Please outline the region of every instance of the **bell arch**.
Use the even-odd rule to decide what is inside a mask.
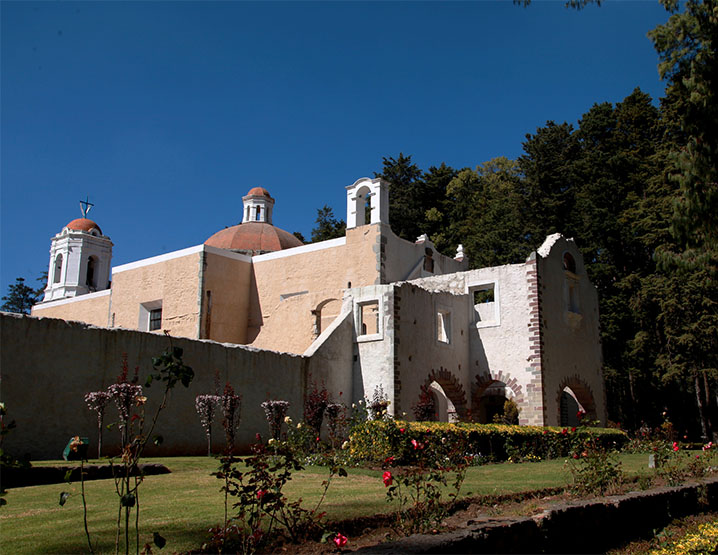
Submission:
[[[388,191],[388,183],[380,178],[371,179],[362,177],[350,186],[346,187],[347,193],[347,230],[368,224],[382,223],[389,224]]]

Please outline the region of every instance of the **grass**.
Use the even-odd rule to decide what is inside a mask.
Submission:
[[[171,474],[146,477],[140,489],[140,545],[152,541],[152,532],[158,532],[168,540],[163,552],[184,552],[198,548],[207,537],[209,528],[220,523],[223,517],[223,496],[219,489],[222,483],[210,474],[217,470],[218,461],[205,457],[178,457],[174,458],[148,458],[143,461],[165,464],[172,470]],[[0,509],[0,553],[68,553],[87,552],[79,482],[10,489],[6,497],[8,505]],[[463,495],[479,496],[523,492],[567,485],[569,475],[564,467],[564,459],[531,463],[517,464],[503,463],[470,468],[462,490]],[[331,521],[389,512],[380,470],[350,468],[348,478],[335,478],[322,507]],[[87,481],[85,486],[88,503],[88,524],[97,552],[109,552],[114,550],[118,501],[112,480]],[[321,467],[310,467],[295,474],[286,489],[287,496],[294,499],[301,497],[307,507],[314,507],[319,498],[328,470]],[[623,468],[629,476],[648,472],[646,455],[620,455]],[[64,507],[58,505],[61,491],[68,491],[71,495]],[[44,461],[33,464],[40,466],[67,464],[63,461]]]

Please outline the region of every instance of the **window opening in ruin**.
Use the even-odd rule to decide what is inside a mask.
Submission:
[[[62,254],[58,254],[55,260],[55,264],[54,273],[53,283],[59,283],[61,279],[62,269],[63,258]]]
[[[451,321],[450,312],[446,311],[437,311],[437,341],[444,343],[450,343],[451,333]]]
[[[374,335],[379,333],[379,306],[378,299],[370,302],[360,304],[359,314],[361,335]]]
[[[150,310],[149,315],[149,331],[159,330],[162,326],[162,308],[159,308]]]
[[[580,412],[586,412],[584,408],[578,400],[577,396],[571,388],[567,386],[562,390],[560,398],[560,426],[577,426],[581,423],[578,414]]]
[[[424,263],[423,267],[425,271],[432,273],[434,272],[434,267],[433,252],[431,248],[426,248],[425,250]]]
[[[579,300],[578,289],[578,283],[572,279],[569,279],[568,286],[568,311],[575,314],[580,314]]]
[[[575,261],[573,257],[570,253],[566,252],[563,256],[563,264],[564,270],[576,274],[576,266]]]
[[[469,293],[474,309],[474,318],[476,324],[482,326],[497,325],[500,323],[499,316],[499,308],[497,284],[494,282],[469,287]]]
[[[90,256],[88,259],[87,266],[86,285],[91,289],[96,289],[96,272],[97,258],[94,256]]]

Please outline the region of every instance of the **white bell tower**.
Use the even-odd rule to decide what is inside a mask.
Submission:
[[[380,178],[371,179],[367,178],[361,178],[352,185],[347,187],[347,229],[358,227],[368,224],[382,223],[389,224],[389,199],[388,195],[389,183]],[[366,214],[368,209],[370,213]]]
[[[87,213],[93,205],[87,201],[81,201],[83,216],[68,223],[51,241],[50,258],[48,273],[48,281],[43,302],[73,297],[110,288],[110,269],[113,245],[109,237],[104,236],[99,226],[93,221],[86,218]]]
[[[243,203],[243,216],[242,223],[257,222],[272,224],[272,217],[273,207],[275,202],[267,190],[261,187],[254,187],[248,192],[246,196],[242,197]]]

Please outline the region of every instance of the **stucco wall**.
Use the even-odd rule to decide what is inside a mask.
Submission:
[[[43,303],[33,306],[31,313],[35,316],[54,318],[83,322],[97,326],[108,327],[109,316],[110,298],[111,290],[105,290],[99,292],[46,303]]]
[[[434,266],[433,274],[438,275],[464,271],[468,269],[468,260],[461,262],[440,253],[428,242],[416,243],[405,240],[395,235],[387,225],[383,225],[383,230],[385,249],[383,260],[383,266],[382,283],[389,283],[408,280],[428,275],[423,269],[423,264],[426,248],[432,249]]]
[[[340,314],[322,334],[318,337],[304,354],[308,359],[308,371],[307,378],[309,382],[323,383],[327,389],[332,400],[350,406],[354,397],[352,389],[353,385],[352,378],[353,339],[354,335],[353,324],[353,313],[348,309]]]
[[[199,322],[201,297],[199,284],[200,274],[202,270],[202,250],[193,249],[185,256],[178,256],[168,259],[157,258],[156,263],[151,259],[138,263],[113,268],[112,296],[110,325],[130,329],[138,329],[141,304],[161,301],[162,309],[162,331],[168,331],[174,336],[197,338],[199,334]]]
[[[342,299],[344,288],[373,284],[378,281],[377,259],[379,247],[379,224],[347,230],[345,244],[306,251],[305,247],[253,257],[253,283],[250,295],[250,319],[248,327],[248,340],[253,346],[297,353],[303,353],[315,338],[313,334],[315,320],[312,312],[323,302],[329,299]]]
[[[470,335],[469,308],[466,296],[447,293],[431,293],[410,282],[395,287],[394,299],[397,308],[395,322],[397,340],[395,350],[396,369],[400,379],[396,389],[400,390],[397,407],[399,414],[406,412],[408,418],[413,419],[414,415],[412,407],[419,399],[422,384],[428,386],[433,380],[440,384],[462,417],[466,416],[471,388],[469,357],[469,339]],[[437,314],[440,310],[449,316],[450,323],[449,343],[438,341]]]
[[[396,409],[394,359],[395,328],[394,323],[394,285],[375,285],[359,288],[354,288],[346,291],[345,300],[345,308],[352,311],[354,332],[353,341],[353,394],[352,403],[367,398],[371,400],[376,389],[381,386],[386,399],[390,401],[389,412],[393,414]],[[361,308],[363,303],[372,303],[378,301],[379,313],[379,333],[361,335]]]
[[[469,339],[469,359],[467,372],[470,385],[466,390],[472,411],[477,412],[480,396],[484,388],[495,379],[507,385],[506,392],[509,397],[515,400],[521,409],[524,420],[532,412],[527,404],[526,390],[532,378],[529,368],[530,343],[528,330],[529,318],[528,286],[526,275],[527,269],[525,264],[514,264],[473,270],[450,275],[425,278],[410,282],[434,292],[446,291],[463,296],[466,309],[464,322]],[[473,287],[490,283],[496,284],[495,294],[498,301],[498,318],[491,323],[477,322],[474,315],[473,298],[468,294]],[[541,424],[538,420],[524,423]]]
[[[247,342],[247,324],[249,309],[249,294],[251,282],[251,259],[232,253],[223,253],[216,249],[205,246],[203,280],[202,321],[201,337],[220,342],[227,342],[243,344]]]
[[[598,292],[588,279],[580,252],[573,241],[560,237],[555,237],[545,246],[551,250],[539,250],[538,269],[540,278],[543,327],[543,359],[544,389],[547,424],[559,425],[559,400],[561,391],[568,385],[577,395],[582,403],[582,393],[589,393],[595,406],[595,416],[604,424],[606,420],[605,393],[602,371],[602,356],[599,329]],[[570,312],[569,307],[569,284],[572,280],[578,288],[578,312]],[[576,264],[576,274],[564,271],[563,256],[567,251],[572,255]]]
[[[151,369],[151,358],[163,352],[169,345],[168,338],[156,334],[118,329],[105,329],[59,320],[0,313],[0,367],[2,371],[2,400],[7,405],[8,418],[17,421],[17,428],[6,437],[5,445],[8,451],[18,455],[29,453],[33,459],[59,458],[69,438],[75,435],[89,436],[91,443],[91,453],[96,450],[97,424],[95,413],[88,410],[83,397],[88,392],[103,389],[114,382],[120,372],[123,353],[127,353],[130,372],[138,365],[141,384]],[[295,419],[301,416],[307,369],[306,358],[211,342],[176,338],[172,343],[184,349],[184,362],[195,370],[195,379],[188,390],[180,385],[172,392],[167,409],[161,414],[156,433],[164,436],[164,444],[159,448],[148,446],[147,454],[206,454],[206,439],[194,406],[196,395],[214,392],[214,375],[218,372],[222,383],[229,381],[242,397],[241,421],[238,436],[241,446],[252,442],[257,431],[266,437],[268,428],[260,403],[269,397],[291,401],[290,413]],[[107,454],[117,454],[119,433],[116,428],[102,435]],[[161,397],[160,383],[144,390],[148,398],[147,410],[154,411]],[[214,430],[214,450],[219,451],[224,444],[218,417]],[[115,407],[109,406],[104,424],[116,421]]]

